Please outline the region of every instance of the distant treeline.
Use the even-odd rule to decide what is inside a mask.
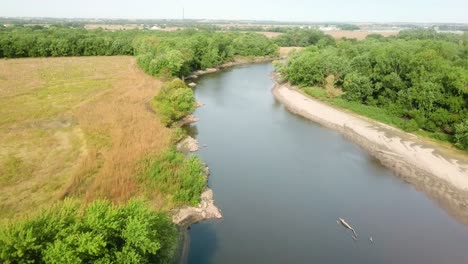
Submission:
[[[133,50],[132,41],[140,33],[136,30],[111,32],[102,30],[89,30],[77,28],[54,27],[46,28],[39,26],[33,27],[9,27],[0,29],[0,57],[12,58],[31,57],[41,57],[78,56],[115,55],[133,55]]]
[[[403,31],[399,36],[387,38],[372,36],[361,42],[342,40],[330,45],[316,45],[308,47],[305,51],[297,53],[285,65],[278,67],[283,76],[294,84],[304,87],[325,86],[327,77],[333,76],[334,86],[342,88],[344,94],[340,96],[345,100],[385,109],[388,115],[400,118],[399,126],[408,131],[424,130],[442,139],[452,140],[458,147],[468,149],[468,35],[439,34],[432,30]]]
[[[147,72],[153,75],[167,74],[173,76],[182,76],[194,70],[210,67],[232,60],[236,56],[272,56],[276,54],[278,47],[270,40],[264,36],[256,34],[240,33],[219,33],[202,30],[184,30],[173,32],[157,32],[138,30],[130,30],[113,32],[101,30],[89,30],[77,28],[56,27],[44,28],[40,26],[34,27],[10,27],[0,29],[0,57],[12,58],[29,57],[87,56],[106,55],[136,55],[140,66]]]
[[[273,39],[273,40],[278,46],[289,47],[304,47],[312,45],[324,46],[331,45],[335,45],[335,40],[330,36],[323,33],[322,31],[314,29],[289,29],[283,34]]]
[[[337,25],[338,28],[342,30],[354,31],[355,30],[360,30],[360,27],[356,25],[352,24],[341,24]]]

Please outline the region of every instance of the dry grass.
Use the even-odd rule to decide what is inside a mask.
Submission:
[[[399,32],[395,31],[390,32],[388,31],[376,32],[372,31],[351,31],[341,30],[337,30],[335,31],[324,31],[324,33],[331,36],[336,39],[340,39],[344,37],[347,38],[360,40],[364,40],[368,35],[373,34],[379,34],[385,37],[394,36],[394,35],[398,35]]]
[[[255,32],[255,33],[263,35],[270,39],[273,38],[277,37],[283,34],[284,33],[276,32]]]
[[[329,97],[331,98],[335,98],[340,96],[344,93],[343,92],[340,88],[335,87],[335,76],[333,75],[329,75],[326,79],[325,90],[326,90]]]
[[[333,31],[324,31],[324,33],[331,36],[336,39],[340,39],[344,37],[347,38],[360,40],[364,40],[368,35],[373,34],[379,34],[385,37],[394,36],[394,35],[398,35],[399,31],[364,31],[366,30],[360,31],[355,31],[339,30],[335,30]],[[268,38],[275,38],[285,33],[275,32],[256,32],[256,33],[264,35]]]
[[[151,99],[157,92],[160,85],[159,81],[145,74],[136,67],[134,57],[93,57],[3,60],[0,64],[0,214],[5,217],[45,206],[65,196],[71,195],[84,198],[88,201],[100,197],[105,197],[117,202],[124,201],[137,193],[139,186],[135,175],[137,164],[147,153],[158,153],[169,146],[170,131],[159,122],[148,106]]]
[[[293,52],[298,51],[304,50],[304,47],[280,47],[279,51],[281,59],[282,58],[286,58],[290,56]]]

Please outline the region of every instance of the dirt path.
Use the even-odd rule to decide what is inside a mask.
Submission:
[[[451,214],[463,223],[468,224],[468,157],[462,154],[458,154],[451,150],[426,142],[415,136],[381,123],[335,108],[306,96],[299,91],[287,85],[277,85],[273,90],[275,97],[287,107],[290,111],[338,131],[365,149],[373,156],[380,160],[383,164],[391,169],[416,188],[425,192]]]

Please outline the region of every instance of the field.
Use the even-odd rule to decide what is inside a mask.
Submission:
[[[369,31],[351,31],[341,30],[338,30],[334,31],[324,31],[324,33],[331,36],[336,39],[340,39],[344,37],[347,38],[353,38],[359,40],[364,40],[368,35],[373,34],[379,34],[385,37],[393,36],[398,34],[400,32],[396,31],[381,31],[377,32]]]
[[[279,49],[279,53],[281,58],[287,58],[292,52],[296,51],[300,51],[304,49],[304,47],[280,47]]]
[[[70,196],[89,201],[99,197],[121,202],[138,193],[140,187],[135,176],[139,162],[148,154],[158,154],[169,146],[171,132],[161,124],[151,109],[149,101],[157,92],[161,84],[158,80],[142,72],[137,66],[133,57],[118,56],[116,57],[87,57],[0,60],[0,214],[3,218],[45,207],[57,200]]]
[[[283,34],[284,33],[276,32],[264,32],[258,31],[260,32],[255,32],[255,33],[263,35],[270,39],[273,38],[277,37]]]
[[[398,34],[398,32],[396,31],[380,31],[376,32],[370,31],[351,31],[341,30],[338,30],[334,31],[324,31],[324,33],[331,36],[336,39],[340,39],[344,37],[347,38],[353,38],[359,40],[364,40],[368,35],[373,34],[379,34],[385,37],[393,36]],[[256,33],[264,35],[269,38],[274,38],[279,36],[283,34],[284,33],[272,32],[256,32]]]
[[[127,24],[123,25],[117,24],[89,24],[85,25],[85,28],[91,30],[98,29],[102,28],[102,29],[111,31],[126,30],[139,29],[143,29],[143,26],[135,24]]]

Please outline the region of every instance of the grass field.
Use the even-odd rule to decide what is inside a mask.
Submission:
[[[46,206],[66,196],[74,196],[88,201],[103,197],[118,202],[124,201],[137,194],[140,188],[136,174],[138,162],[150,153],[157,154],[169,146],[171,132],[161,124],[149,106],[149,102],[157,92],[161,84],[158,80],[145,74],[137,68],[134,57],[92,57],[0,60],[0,214],[3,218]]]
[[[366,30],[360,31],[338,30],[335,30],[331,31],[324,31],[324,33],[331,36],[335,39],[340,39],[344,37],[347,38],[360,40],[364,40],[368,35],[373,34],[379,34],[385,37],[393,36],[398,34],[400,32],[394,31],[364,31]],[[269,38],[274,38],[279,36],[283,34],[284,33],[272,32],[256,32],[256,33],[264,35]]]
[[[378,34],[387,37],[391,36],[398,35],[398,31],[369,31],[362,30],[364,31],[357,31],[339,30],[335,30],[333,31],[325,31],[324,33],[331,36],[336,39],[347,38],[360,40],[364,40],[368,35],[373,34]]]

